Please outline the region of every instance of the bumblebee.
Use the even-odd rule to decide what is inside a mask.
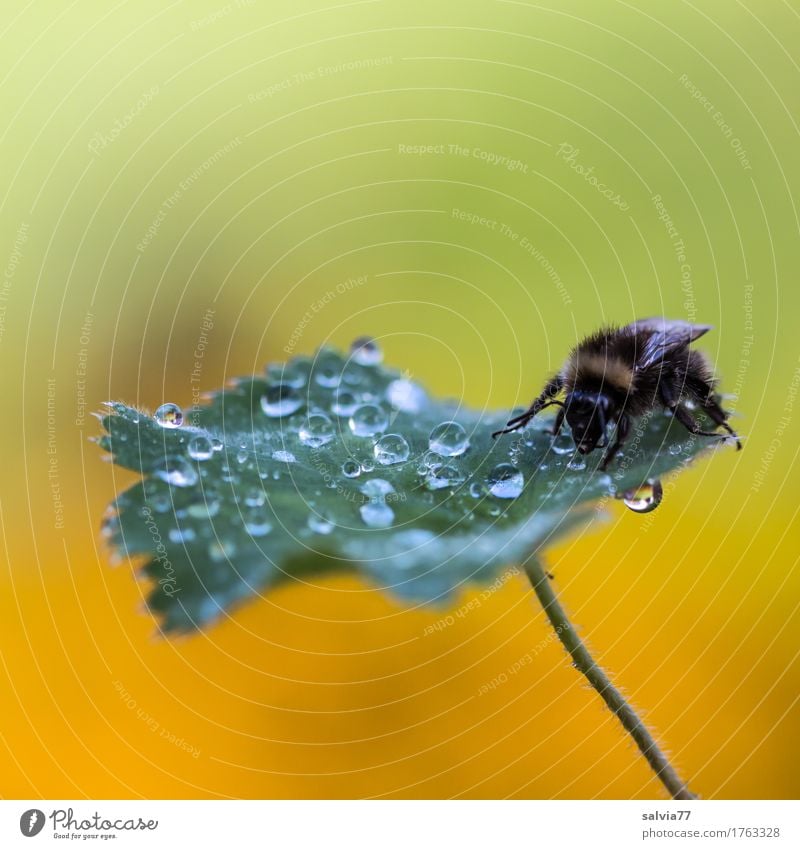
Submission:
[[[688,407],[695,405],[736,440],[737,450],[741,448],[740,438],[727,422],[729,415],[720,405],[712,369],[705,355],[689,346],[712,327],[659,317],[640,320],[620,328],[604,328],[584,340],[573,349],[560,371],[547,381],[542,391],[525,412],[511,419],[505,428],[494,433],[493,437],[521,429],[547,406],[558,405],[559,409],[551,433],[557,436],[566,418],[577,450],[584,455],[599,447],[607,449],[600,467],[605,470],[624,444],[634,419],[659,408],[667,409],[690,433],[705,437],[728,438],[716,431],[703,430]],[[613,433],[613,442],[609,440],[609,428]],[[564,392],[564,401],[557,399]]]

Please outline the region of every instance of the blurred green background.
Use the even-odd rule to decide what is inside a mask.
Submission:
[[[800,13],[792,3],[522,2],[151,2],[12,2],[5,7],[0,56],[3,83],[0,330],[3,394],[0,520],[2,524],[0,794],[15,797],[659,797],[661,791],[609,713],[569,667],[526,586],[515,579],[449,627],[430,633],[443,612],[405,608],[345,575],[311,586],[289,586],[240,608],[233,619],[189,639],[155,640],[130,563],[113,568],[97,534],[104,508],[134,477],[101,462],[92,412],[109,397],[153,408],[166,399],[190,407],[198,392],[297,352],[371,333],[394,364],[440,393],[500,409],[527,402],[577,339],[601,324],[660,314],[716,325],[700,344],[716,363],[746,449],[722,451],[666,486],[664,505],[645,518],[612,506],[611,518],[550,553],[559,592],[601,660],[648,719],[695,790],[707,798],[798,796],[798,445],[800,404],[798,152]],[[503,673],[506,683],[478,695]]]

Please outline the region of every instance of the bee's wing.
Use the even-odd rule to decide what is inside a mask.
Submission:
[[[631,331],[650,331],[650,335],[645,342],[641,353],[637,358],[636,368],[641,371],[659,362],[672,352],[685,347],[713,328],[709,325],[693,324],[680,320],[672,320],[661,317],[653,317],[639,320],[628,326]]]

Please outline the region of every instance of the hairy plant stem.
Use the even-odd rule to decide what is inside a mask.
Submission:
[[[524,566],[533,588],[559,639],[571,657],[576,668],[581,672],[619,720],[626,732],[631,736],[658,778],[663,784],[673,799],[686,800],[697,798],[679,776],[657,744],[650,732],[636,712],[610,680],[604,670],[596,663],[576,631],[556,596],[549,578],[536,558],[531,556]]]

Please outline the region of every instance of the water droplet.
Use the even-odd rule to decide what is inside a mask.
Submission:
[[[490,493],[496,497],[501,498],[516,498],[523,492],[524,480],[522,473],[514,465],[503,463],[491,470],[487,477],[487,483]]]
[[[331,412],[338,416],[345,417],[349,417],[355,411],[359,404],[358,400],[351,392],[344,390],[338,390],[331,405]]]
[[[427,399],[426,394],[422,388],[409,379],[401,378],[391,382],[387,388],[386,393],[387,400],[394,409],[408,413],[415,414],[421,411]]]
[[[170,496],[166,493],[157,493],[146,498],[147,505],[152,508],[155,512],[164,513],[170,509],[172,502]]]
[[[462,455],[470,445],[465,429],[459,423],[452,421],[447,421],[439,424],[431,431],[429,439],[429,448],[437,454],[448,457]]]
[[[673,456],[679,456],[682,452],[682,446],[680,443],[676,443],[670,445],[668,449],[668,453]]]
[[[563,428],[553,440],[551,444],[551,448],[553,452],[559,455],[563,455],[573,453],[575,450],[575,446],[571,437]]]
[[[301,426],[299,430],[299,438],[302,443],[312,448],[318,448],[333,440],[335,433],[334,427],[332,421],[325,413],[310,413],[306,420]]]
[[[455,486],[464,482],[465,478],[463,474],[456,466],[448,464],[437,463],[429,468],[425,480],[426,487],[430,490],[436,490]]]
[[[191,542],[196,538],[196,532],[191,528],[186,528],[182,529],[176,528],[169,529],[168,536],[170,541],[175,544],[183,544]]]
[[[401,434],[386,434],[377,441],[374,447],[374,455],[377,462],[381,465],[391,465],[403,462],[407,460],[410,454],[410,449],[407,441]]]
[[[217,438],[211,438],[211,445],[214,452],[219,452],[223,450],[224,446],[223,441]]]
[[[349,425],[350,429],[356,436],[365,437],[370,437],[382,432],[388,426],[388,417],[385,411],[377,405],[371,404],[364,404],[356,408],[349,419]]]
[[[191,439],[187,447],[187,452],[190,458],[197,461],[203,461],[207,460],[213,455],[214,451],[211,441],[207,436],[200,435]]]
[[[361,491],[371,499],[378,499],[383,498],[387,495],[395,493],[396,491],[393,485],[389,482],[383,479],[375,478],[364,483],[361,487]]]
[[[214,540],[208,544],[208,554],[210,559],[215,562],[219,562],[228,561],[235,553],[235,545],[231,542],[224,542]]]
[[[263,513],[257,510],[249,510],[243,515],[245,531],[253,537],[258,537],[266,535],[272,530],[272,525]]]
[[[574,471],[581,471],[586,469],[587,465],[586,461],[579,455],[577,455],[567,463],[567,469]]]
[[[495,505],[489,508],[489,514],[493,517],[497,517],[501,515],[501,509],[497,506]]]
[[[631,510],[638,513],[648,513],[656,509],[662,501],[663,495],[663,490],[661,482],[658,478],[648,481],[637,488],[628,490],[623,495],[623,503]]]
[[[217,499],[207,499],[207,500],[194,503],[189,505],[186,509],[187,515],[196,518],[203,519],[215,516],[219,513],[220,507],[220,501]]]
[[[272,459],[279,462],[292,463],[296,463],[296,458],[294,454],[289,451],[283,450],[277,450],[272,453]],[[277,480],[275,473],[273,473],[273,477]]]
[[[266,501],[266,495],[263,489],[256,487],[247,491],[244,497],[244,504],[250,507],[260,507],[264,505]]]
[[[307,520],[308,527],[314,532],[323,535],[330,535],[334,529],[334,524],[331,522],[321,517],[311,513]]]
[[[297,389],[302,388],[307,383],[307,374],[308,364],[294,360],[286,363],[270,363],[267,367],[266,372],[268,377],[278,383],[284,384]]]
[[[243,447],[238,450],[236,458],[238,464],[243,465],[247,461],[249,457],[249,453],[246,448]]]
[[[357,478],[361,473],[361,466],[356,460],[346,460],[342,465],[341,470],[344,476],[348,478]]]
[[[184,415],[180,406],[172,403],[165,403],[157,408],[154,415],[156,423],[162,427],[167,428],[177,428],[181,426],[184,419]]]
[[[339,386],[342,378],[343,362],[339,355],[329,351],[320,353],[315,360],[312,367],[314,381],[319,385],[326,388],[334,388]]]
[[[185,457],[167,458],[165,469],[157,470],[154,474],[171,485],[179,487],[190,487],[197,483],[198,479],[198,475],[196,470]]]
[[[261,408],[267,416],[274,418],[287,416],[295,412],[302,406],[303,400],[301,395],[290,385],[282,383],[269,386],[260,400]]]
[[[389,527],[393,524],[395,516],[393,510],[388,505],[381,501],[373,501],[360,507],[360,514],[364,522],[368,527],[375,528],[384,528]]]
[[[370,337],[358,337],[351,345],[350,349],[352,360],[361,365],[366,366],[373,366],[381,363],[383,356],[382,350],[376,341]]]
[[[362,471],[368,473],[374,470],[375,466],[371,459],[364,459],[361,464]]]
[[[477,482],[470,483],[469,492],[471,497],[476,498],[480,498],[483,494],[483,488],[481,484]]]

